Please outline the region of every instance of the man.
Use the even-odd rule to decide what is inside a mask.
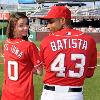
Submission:
[[[77,30],[72,29],[71,26],[71,13],[69,9],[63,6],[52,6],[51,10],[48,12],[47,16],[40,17],[43,19],[47,20],[47,28],[51,31],[51,35],[50,35],[44,39],[41,43],[40,48],[40,55],[42,60],[44,64],[45,70],[44,81],[43,79],[44,84],[41,100],[83,100],[83,85],[85,78],[89,78],[93,76],[95,67],[97,62],[97,57],[96,44],[93,38],[87,34],[84,34],[84,33]]]

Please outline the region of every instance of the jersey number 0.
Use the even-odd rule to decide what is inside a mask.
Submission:
[[[16,80],[14,81],[18,80],[18,63],[15,61],[8,61],[8,76],[10,80]],[[13,68],[13,76],[12,73],[12,66]]]

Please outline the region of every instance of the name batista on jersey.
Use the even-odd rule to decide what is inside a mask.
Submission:
[[[6,43],[4,46],[4,50],[5,50],[15,55],[19,58],[21,58],[23,54],[23,52],[18,48],[14,45],[11,45],[11,47],[7,46],[10,45]]]
[[[76,48],[84,50],[87,50],[88,41],[87,41],[83,39],[60,39],[62,40],[57,40],[50,42],[50,46],[51,44],[52,51],[56,51],[62,49],[72,48]]]

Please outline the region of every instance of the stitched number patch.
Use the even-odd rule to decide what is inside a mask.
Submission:
[[[74,60],[80,59],[82,61],[80,63],[76,63],[75,68],[78,68],[79,70],[79,72],[77,73],[73,71],[75,70],[69,70],[69,77],[81,78],[79,77],[83,76],[84,70],[85,60],[85,56],[82,54],[71,54],[71,61],[76,61]]]
[[[8,76],[10,80],[16,80],[14,81],[18,80],[18,63],[15,61],[8,61]],[[13,68],[13,72],[12,74],[12,70]]]
[[[60,53],[52,63],[51,66],[51,71],[58,72],[56,76],[59,77],[65,77],[65,67],[64,66],[65,54]]]
[[[69,73],[68,77],[79,78],[82,76],[83,76],[84,70],[85,61],[85,57],[84,54],[71,54],[71,61],[77,61],[75,60],[80,59],[81,62],[80,63],[76,63],[75,66],[75,68],[79,69],[79,72],[77,73],[73,70],[75,69],[71,70],[69,69],[68,73],[69,71]],[[64,64],[65,58],[65,54],[61,53],[54,59],[54,60],[51,65],[51,71],[57,72],[56,76],[59,77],[65,77],[65,68]]]

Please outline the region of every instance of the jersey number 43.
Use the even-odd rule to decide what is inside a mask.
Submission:
[[[85,55],[83,54],[71,54],[71,61],[75,60],[74,61],[78,59],[82,60],[81,61],[80,63],[76,63],[75,65],[76,66],[74,67],[79,69],[79,71],[77,74],[74,70],[70,70],[69,68],[68,73],[69,73],[68,77],[79,78],[82,76],[83,76],[84,71],[85,59]],[[51,65],[51,71],[57,72],[56,76],[59,77],[65,77],[65,69],[66,69],[64,65],[65,58],[65,54],[61,53],[54,59],[54,60]]]

